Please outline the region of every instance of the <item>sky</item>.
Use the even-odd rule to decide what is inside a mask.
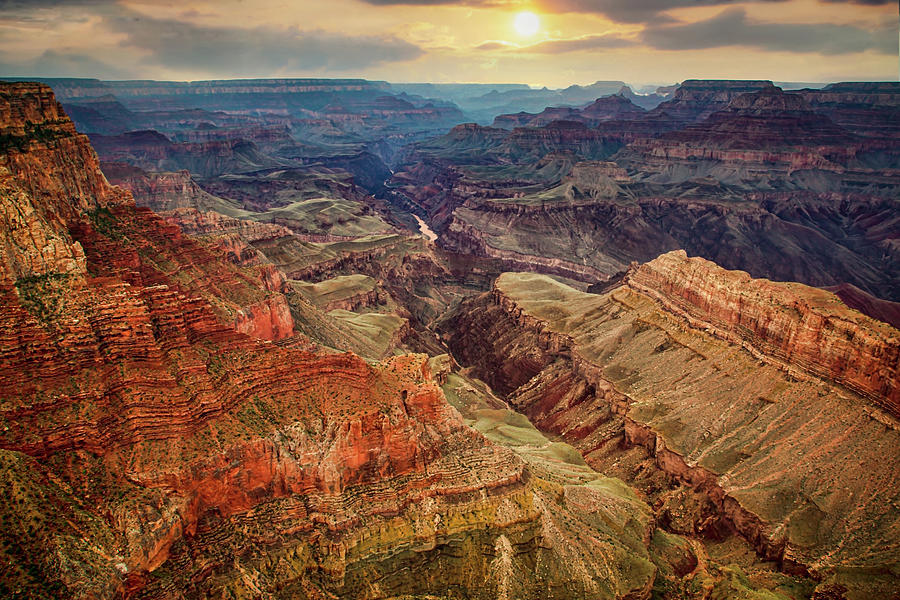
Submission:
[[[359,77],[396,82],[454,82],[521,83],[554,88],[603,80],[622,80],[637,86],[671,84],[690,78],[766,79],[801,82],[898,80],[898,0],[476,0],[176,0],[0,0],[0,76],[53,76],[134,79],[190,80],[267,77]]]

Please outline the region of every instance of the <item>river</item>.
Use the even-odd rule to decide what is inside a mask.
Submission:
[[[434,242],[437,240],[437,236],[423,220],[417,215],[413,215],[417,222],[420,230],[421,234],[425,236],[429,241]]]

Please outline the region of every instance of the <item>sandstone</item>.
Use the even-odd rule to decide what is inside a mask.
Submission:
[[[280,230],[193,211],[168,214],[170,221],[134,203],[129,193],[108,185],[86,140],[63,122],[58,130],[72,135],[24,141],[4,154],[5,216],[17,226],[2,230],[0,301],[0,453],[4,585],[30,595],[90,598],[246,597],[250,596],[363,597],[454,593],[486,600],[504,593],[521,598],[649,598],[655,570],[648,547],[650,512],[633,494],[599,489],[566,492],[587,508],[565,507],[552,484],[536,480],[524,460],[465,425],[432,378],[425,355],[401,355],[374,364],[350,353],[320,352],[294,332],[274,266],[237,245],[284,243]],[[400,282],[419,272],[438,278],[446,273],[427,252],[415,251],[396,235],[392,244],[363,243],[392,260],[371,263]],[[25,114],[34,109],[64,121],[46,87],[3,85],[0,97]],[[592,501],[608,506],[600,516],[590,511]],[[608,556],[628,568],[609,570]],[[30,210],[17,222],[20,205]]]
[[[652,474],[654,468],[705,497],[712,513],[698,513],[697,533],[736,530],[765,557],[778,561],[784,570],[831,577],[867,565],[892,569],[894,528],[892,481],[896,476],[897,423],[894,400],[897,331],[851,310],[827,292],[799,285],[757,281],[679,252],[667,254],[629,273],[621,286],[601,295],[582,293],[540,275],[504,274],[489,294],[466,302],[441,328],[455,357],[533,419],[537,426],[574,444],[593,466],[632,479],[653,495],[670,485]],[[850,577],[858,595],[884,587],[873,578],[867,585]],[[684,282],[674,288],[665,281]],[[855,366],[845,371],[844,360]]]

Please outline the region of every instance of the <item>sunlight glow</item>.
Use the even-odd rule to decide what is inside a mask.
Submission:
[[[520,36],[527,37],[533,36],[538,31],[540,24],[538,16],[531,12],[521,12],[516,15],[514,22],[514,26],[517,32]]]

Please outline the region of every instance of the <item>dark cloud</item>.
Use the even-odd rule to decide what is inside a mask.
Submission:
[[[112,30],[127,36],[123,44],[151,52],[146,62],[175,69],[200,71],[221,76],[252,76],[290,74],[319,70],[345,71],[360,69],[378,64],[415,59],[424,53],[420,47],[394,37],[357,37],[319,31],[302,31],[292,28],[261,27],[249,29],[234,27],[208,27],[175,20],[147,18],[135,12],[105,18],[106,25]]]
[[[561,13],[572,12],[601,14],[615,21],[629,23],[670,22],[673,20],[664,14],[668,10],[684,7],[709,6],[718,6],[737,3],[745,0],[538,0],[535,7],[542,12]],[[423,6],[457,4],[472,6],[488,6],[511,5],[501,0],[473,0],[462,2],[450,0],[360,0],[369,4],[378,6],[399,5],[419,5]],[[784,2],[789,0],[756,0],[766,2]]]
[[[665,14],[669,10],[686,7],[709,6],[719,6],[737,3],[743,0],[540,0],[539,5],[543,10],[554,12],[573,12],[601,14],[617,22],[632,23],[656,23],[671,22],[674,20]],[[767,2],[784,2],[788,0],[761,0]]]
[[[895,54],[899,48],[895,28],[884,28],[872,31],[851,25],[827,24],[763,23],[749,20],[742,8],[730,8],[707,20],[684,24],[651,26],[644,30],[642,38],[646,44],[657,49],[674,50],[705,49],[728,46],[745,46],[769,51],[812,52],[829,55],[846,54],[871,50],[886,54]]]
[[[90,6],[116,4],[116,0],[0,0],[0,11],[7,11],[27,9],[48,8],[58,8],[72,6]]]
[[[791,0],[537,0],[535,8],[543,12],[558,13],[571,12],[601,14],[614,21],[625,23],[638,24],[642,23],[651,24],[674,23],[674,19],[667,15],[668,11],[679,8],[705,6],[724,6],[741,3],[756,2],[783,3]],[[494,6],[517,6],[502,0],[470,0],[461,2],[457,0],[360,0],[366,3],[377,6],[406,5],[433,6],[439,5]],[[877,6],[894,3],[898,0],[819,0],[822,2]]]
[[[82,77],[106,79],[124,79],[129,76],[125,71],[89,56],[76,53],[64,53],[48,50],[36,59],[26,61],[0,60],[0,73],[7,76],[30,77]]]
[[[840,3],[847,3],[859,5],[872,6],[880,6],[892,4],[896,4],[896,0],[820,0],[820,2],[833,4]]]

